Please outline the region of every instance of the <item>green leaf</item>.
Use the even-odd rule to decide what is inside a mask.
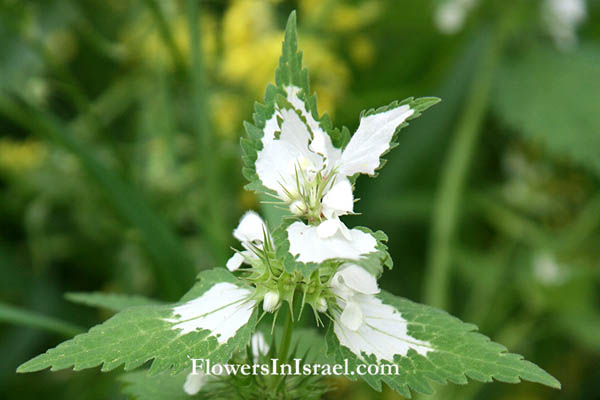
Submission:
[[[89,332],[77,336],[21,365],[16,372],[30,372],[37,371],[50,367],[52,371],[73,367],[74,371],[89,368],[103,364],[102,371],[109,371],[123,365],[126,371],[136,368],[148,361],[153,360],[150,371],[153,375],[168,370],[174,373],[182,371],[191,365],[190,358],[204,358],[216,363],[226,362],[233,352],[246,345],[256,325],[256,311],[253,312],[246,325],[239,328],[227,342],[220,344],[215,336],[209,336],[210,330],[203,329],[183,334],[181,330],[174,328],[173,307],[198,298],[217,283],[227,282],[242,286],[239,280],[223,268],[202,272],[195,286],[176,305],[150,305],[127,308],[100,325],[91,328]]]
[[[540,47],[529,49],[519,56],[510,57],[498,74],[494,104],[496,112],[517,132],[527,139],[543,146],[554,155],[566,158],[600,175],[600,158],[597,150],[600,146],[600,114],[598,110],[598,93],[600,93],[600,48],[595,45],[587,44],[567,53],[562,53],[552,48]]]
[[[98,307],[117,312],[130,307],[146,305],[156,305],[161,304],[161,302],[141,296],[112,293],[94,292],[90,293],[78,292],[65,293],[65,297],[72,302],[94,307]]]
[[[378,297],[383,303],[394,307],[407,322],[407,334],[417,341],[429,342],[427,346],[432,349],[423,356],[412,348],[403,356],[396,354],[394,360],[399,370],[399,375],[366,375],[360,376],[374,389],[381,390],[381,382],[385,383],[404,396],[410,398],[410,389],[420,393],[429,394],[434,393],[428,382],[466,384],[468,378],[483,382],[490,382],[494,379],[502,382],[517,383],[522,379],[543,384],[555,388],[562,387],[558,381],[539,367],[525,360],[520,355],[508,353],[506,348],[500,344],[492,342],[489,338],[477,332],[474,325],[465,323],[441,310],[417,303],[382,292]],[[355,370],[359,364],[390,364],[390,362],[362,353],[362,359],[346,347],[341,345],[331,327],[327,334],[328,353],[340,364],[349,359],[350,371]],[[358,375],[350,375],[349,379],[356,379]]]

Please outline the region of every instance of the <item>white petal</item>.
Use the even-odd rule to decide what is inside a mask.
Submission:
[[[265,294],[263,301],[263,310],[266,312],[273,312],[279,307],[280,303],[279,304],[280,297],[278,292],[276,291],[270,291]]]
[[[290,86],[285,89],[287,94],[287,99],[295,108],[301,112],[313,134],[313,138],[308,147],[314,152],[323,155],[327,160],[327,165],[332,166],[336,164],[341,156],[341,150],[334,147],[330,137],[320,126],[307,109],[306,105],[299,97],[300,88],[294,86]]]
[[[346,239],[339,230],[335,235],[328,238],[321,238],[317,232],[318,228],[314,226],[309,226],[301,222],[295,222],[287,228],[288,238],[290,245],[289,251],[301,262],[311,262],[320,263],[328,259],[339,258],[357,260],[369,253],[375,252],[377,243],[373,236],[357,229],[351,229],[349,232],[351,240]]]
[[[196,374],[190,373],[187,377],[183,387],[185,393],[191,396],[196,395],[200,390],[206,381],[207,377],[204,373],[200,372]]]
[[[235,252],[229,259],[226,264],[227,269],[232,272],[238,269],[244,261],[244,258],[242,254]]]
[[[253,357],[255,362],[257,362],[260,355],[265,355],[269,352],[270,346],[266,341],[263,332],[258,331],[253,334],[251,341],[251,345]]]
[[[342,154],[339,172],[346,176],[351,176],[357,173],[373,175],[380,164],[380,157],[390,146],[390,142],[397,127],[415,112],[407,104],[387,111],[361,118],[359,126]]]
[[[323,157],[309,150],[308,146],[310,138],[310,134],[305,124],[294,110],[286,109],[274,114],[272,118],[276,120],[278,116],[284,120],[281,124],[281,133],[278,139],[273,136],[265,134],[262,139],[263,147],[258,153],[255,167],[258,176],[264,186],[277,192],[280,197],[286,197],[285,190],[292,191],[296,189],[296,172],[293,167],[300,160],[309,165],[310,169],[320,170]]]
[[[348,302],[342,312],[340,319],[341,323],[347,328],[352,331],[356,331],[360,328],[363,323],[363,314],[360,306],[353,302]]]
[[[174,318],[166,320],[174,324],[172,329],[181,330],[180,335],[184,335],[199,329],[210,331],[210,336],[214,336],[220,344],[226,343],[243,326],[247,323],[253,313],[255,300],[248,300],[252,293],[249,289],[241,288],[229,282],[222,282],[216,284],[199,297],[174,308],[173,313]]]
[[[320,238],[328,238],[332,236],[337,232],[339,228],[339,224],[337,220],[335,219],[329,219],[320,223],[317,227],[317,234],[318,234]]]
[[[325,215],[332,211],[336,215],[342,215],[353,212],[354,199],[353,196],[352,186],[348,179],[343,178],[337,181],[325,195],[322,200]]]
[[[348,328],[342,319],[342,315],[334,313],[334,331],[340,343],[362,359],[364,353],[375,356],[379,360],[385,360],[393,362],[395,355],[406,356],[410,348],[424,356],[430,351],[434,351],[429,342],[419,340],[409,335],[407,331],[407,322],[396,309],[389,305],[383,304],[381,300],[371,295],[358,295],[353,297],[353,303],[359,306],[363,315],[363,324],[355,331]]]
[[[262,242],[264,238],[264,233],[266,230],[265,224],[261,217],[254,211],[248,211],[242,217],[237,227],[233,232],[233,236],[241,242],[249,242],[258,241]]]
[[[342,266],[338,272],[337,271],[332,280],[337,285],[342,284],[355,291],[364,294],[376,294],[380,292],[376,278],[363,268],[357,265],[347,263]]]

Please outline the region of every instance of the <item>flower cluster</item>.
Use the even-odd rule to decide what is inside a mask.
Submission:
[[[242,250],[236,251],[227,262],[227,269],[235,274],[240,284],[225,282],[215,284],[201,296],[174,309],[173,328],[185,332],[206,328],[221,343],[227,343],[249,320],[262,302],[262,316],[274,312],[273,324],[284,302],[288,302],[291,315],[295,319],[294,310],[311,306],[317,325],[324,325],[323,321],[331,320],[339,343],[352,351],[357,358],[372,357],[379,361],[394,362],[394,355],[406,355],[410,348],[423,355],[432,349],[428,343],[408,336],[406,321],[394,307],[385,304],[377,296],[380,290],[376,281],[385,264],[392,264],[383,242],[385,235],[362,228],[348,228],[340,217],[354,213],[354,183],[360,174],[373,176],[384,163],[381,157],[394,146],[395,135],[407,122],[438,101],[434,99],[410,99],[363,113],[354,134],[350,136],[346,129],[336,130],[316,114],[316,104],[310,96],[306,82],[292,78],[295,72],[294,55],[288,55],[290,43],[284,42],[278,77],[288,73],[289,80],[268,89],[265,108],[255,115],[255,125],[246,124],[250,139],[242,142],[251,188],[272,197],[275,204],[288,210],[288,215],[275,230],[271,230],[255,211],[247,211],[232,234],[240,242]],[[202,378],[190,377],[186,385],[193,388]]]

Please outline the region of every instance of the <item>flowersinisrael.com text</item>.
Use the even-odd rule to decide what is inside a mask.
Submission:
[[[271,363],[239,364],[218,364],[212,363],[207,359],[192,359],[192,375],[203,374],[208,376],[235,375],[241,374],[245,376],[254,375],[321,375],[328,376],[333,375],[337,376],[350,375],[399,375],[399,369],[398,365],[388,364],[359,364],[355,368],[351,368],[347,359],[345,359],[343,364],[311,364],[303,363],[302,359],[294,358],[292,363],[279,363],[279,359],[270,359]]]

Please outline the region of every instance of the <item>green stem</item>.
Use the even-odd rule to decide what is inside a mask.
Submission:
[[[456,132],[444,165],[442,171],[436,204],[434,208],[425,285],[425,300],[428,304],[443,308],[447,306],[449,271],[451,256],[451,246],[458,218],[458,213],[470,161],[474,152],[487,107],[492,87],[495,68],[500,61],[503,47],[507,34],[507,23],[505,17],[499,23],[481,60],[470,88],[464,111],[457,125]]]
[[[187,7],[188,23],[189,29],[192,61],[191,66],[191,92],[193,124],[193,129],[197,138],[200,150],[202,170],[205,174],[204,197],[206,201],[206,208],[200,220],[200,224],[218,262],[224,262],[226,258],[228,235],[225,230],[226,225],[222,208],[223,198],[219,176],[218,159],[215,155],[215,143],[208,117],[208,93],[204,79],[202,52],[201,45],[199,41],[200,35],[200,11],[197,0],[187,0]]]
[[[278,357],[279,363],[286,362],[289,350],[293,329],[293,325],[294,325],[292,320],[291,313],[286,313],[286,320],[282,336],[280,343]]]
[[[72,337],[80,333],[84,332],[84,329],[73,324],[54,318],[38,314],[34,312],[18,308],[11,305],[0,303],[0,321],[4,321],[13,324],[37,328],[60,334],[66,337]]]

